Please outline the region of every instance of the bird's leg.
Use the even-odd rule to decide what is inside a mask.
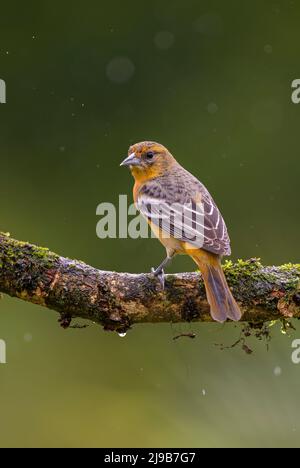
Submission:
[[[154,275],[154,276],[158,278],[163,290],[164,290],[165,284],[165,279],[164,268],[171,262],[172,258],[173,257],[168,255],[164,260],[156,269],[154,268],[151,269],[151,271]]]

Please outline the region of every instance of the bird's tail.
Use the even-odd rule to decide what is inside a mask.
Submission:
[[[208,301],[210,305],[210,312],[213,319],[219,322],[224,322],[228,318],[234,321],[238,321],[241,317],[241,312],[230,290],[221,266],[220,258],[217,256],[208,252],[197,251],[191,256],[198,266],[202,274],[205,286]]]

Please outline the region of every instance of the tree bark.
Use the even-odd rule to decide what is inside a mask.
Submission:
[[[148,323],[198,321],[207,322],[212,321],[200,273],[186,273],[167,275],[165,290],[161,289],[159,282],[150,274],[133,274],[102,271],[87,265],[83,262],[62,257],[44,248],[12,239],[8,234],[0,233],[0,292],[55,310],[60,313],[62,326],[68,326],[72,317],[78,317],[99,323],[106,329],[124,332],[134,323]],[[229,285],[243,312],[242,322],[262,322],[284,318],[300,318],[300,264],[276,266],[262,266],[258,258],[245,261],[240,260],[235,264],[229,261],[225,263],[224,270]]]

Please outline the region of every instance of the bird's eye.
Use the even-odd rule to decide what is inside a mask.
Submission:
[[[146,154],[147,159],[152,159],[154,156],[154,152],[152,151],[148,151]]]

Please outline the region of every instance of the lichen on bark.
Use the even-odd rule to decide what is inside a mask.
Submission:
[[[159,282],[150,274],[135,275],[127,273],[105,272],[92,267],[82,262],[62,257],[52,252],[47,248],[40,247],[13,239],[6,233],[0,233],[0,292],[56,310],[61,314],[63,323],[67,324],[72,317],[80,317],[102,324],[106,329],[124,331],[134,323],[158,322],[211,321],[203,283],[199,273],[184,273],[166,276],[166,288],[162,291]],[[243,322],[260,323],[267,321],[300,317],[300,264],[288,264],[280,266],[263,266],[258,258],[249,260],[225,261],[224,270],[230,287],[243,312]]]

